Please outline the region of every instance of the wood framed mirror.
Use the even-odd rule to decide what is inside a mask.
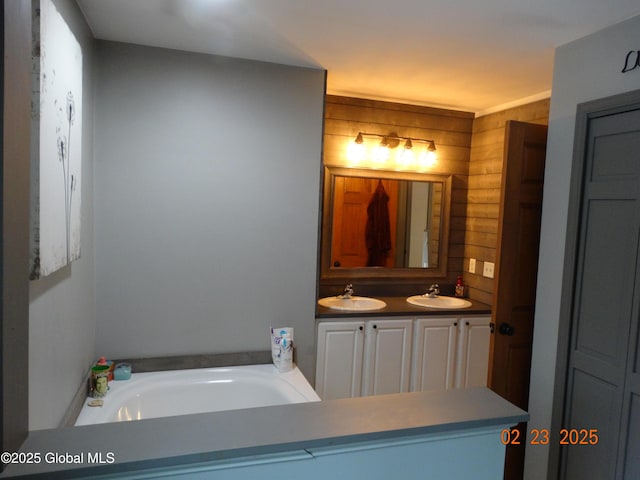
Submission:
[[[348,168],[325,166],[322,212],[320,283],[326,285],[339,284],[347,279],[367,283],[380,283],[387,281],[412,283],[432,279],[444,279],[447,274],[447,268],[452,175],[446,175]]]

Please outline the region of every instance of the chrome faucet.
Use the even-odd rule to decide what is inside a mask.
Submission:
[[[353,285],[350,283],[345,286],[343,291],[340,297],[343,298],[349,299],[354,293]]]
[[[432,298],[436,298],[440,293],[439,285],[437,284],[432,284],[424,295],[426,297]]]

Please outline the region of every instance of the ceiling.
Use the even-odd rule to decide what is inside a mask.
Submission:
[[[96,38],[293,65],[321,68],[328,70],[327,93],[449,108],[481,113],[550,96],[554,48],[639,14],[640,2],[634,0],[374,0],[77,0]]]

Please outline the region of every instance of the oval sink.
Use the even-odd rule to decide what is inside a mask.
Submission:
[[[356,296],[352,296],[349,298],[344,298],[340,296],[328,297],[323,298],[318,301],[319,305],[333,309],[347,311],[367,311],[376,310],[384,308],[386,304],[384,301],[373,298]]]
[[[421,295],[417,295],[406,298],[406,301],[411,304],[423,307],[442,309],[458,309],[467,308],[473,304],[469,301],[461,298],[444,296],[439,296],[432,298]]]

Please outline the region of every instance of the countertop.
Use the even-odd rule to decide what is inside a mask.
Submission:
[[[41,460],[38,464],[8,465],[0,478],[11,478],[24,475],[30,478],[63,479],[104,474],[143,473],[146,469],[206,462],[240,462],[247,457],[310,451],[324,447],[345,448],[361,442],[390,439],[402,440],[422,435],[444,435],[474,429],[513,425],[528,420],[529,415],[488,389],[476,388],[394,394],[190,415],[49,430],[31,431],[20,451],[41,454]],[[46,462],[45,455],[54,453],[84,456],[81,463]],[[113,459],[113,464],[87,464],[87,453],[102,452],[104,460]]]
[[[491,314],[491,306],[468,298],[465,299],[472,302],[472,306],[462,309],[447,310],[416,306],[406,302],[406,297],[374,297],[386,302],[387,306],[379,310],[369,311],[342,311],[321,306],[317,304],[316,311],[316,319],[323,320],[328,318],[369,317],[412,316],[413,317],[436,316],[451,315],[470,315]]]

